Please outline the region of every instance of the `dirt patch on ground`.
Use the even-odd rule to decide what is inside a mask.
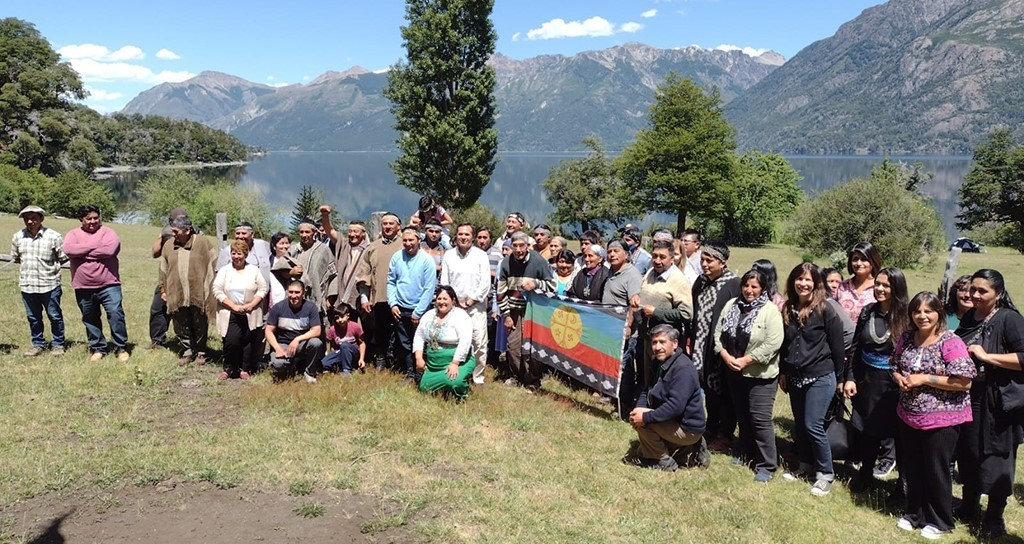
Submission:
[[[168,481],[151,487],[132,487],[97,494],[64,496],[55,494],[39,496],[0,510],[0,540],[39,543],[143,542],[147,544],[199,542],[210,543],[259,542],[407,542],[410,538],[405,527],[370,535],[361,533],[364,525],[378,519],[377,500],[343,491],[322,491],[305,497],[236,489],[219,489],[209,484]],[[315,517],[303,517],[299,512],[320,513]]]

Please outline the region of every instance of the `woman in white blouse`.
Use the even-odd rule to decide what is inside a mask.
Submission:
[[[262,356],[263,324],[262,300],[267,296],[268,286],[258,267],[245,263],[249,249],[247,242],[236,240],[230,246],[231,265],[220,268],[213,282],[212,290],[218,302],[216,321],[218,333],[223,337],[224,369],[217,379],[239,378],[246,381],[255,370],[258,360]]]
[[[426,312],[420,320],[413,341],[413,351],[415,356],[417,372],[423,372],[419,383],[420,390],[424,392],[440,392],[445,395],[452,394],[460,400],[468,395],[470,381],[476,360],[470,354],[472,339],[472,323],[468,314],[462,309],[457,307],[458,300],[453,287],[441,285],[435,298],[434,308]]]

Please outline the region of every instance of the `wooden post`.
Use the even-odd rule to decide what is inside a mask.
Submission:
[[[958,247],[954,247],[950,249],[947,259],[945,269],[942,280],[938,289],[939,298],[944,302],[947,300],[949,292],[957,276],[957,270],[962,253],[962,249]]]
[[[227,219],[226,213],[221,212],[216,214],[215,218],[216,222],[217,236],[221,249],[227,245],[228,238]]]

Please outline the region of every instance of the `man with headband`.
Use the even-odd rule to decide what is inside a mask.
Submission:
[[[234,239],[243,241],[247,244],[250,250],[246,258],[246,263],[257,267],[267,283],[270,284],[270,272],[272,251],[269,242],[254,237],[255,233],[253,225],[247,221],[241,221],[234,227]],[[217,270],[231,263],[230,244],[220,250],[216,266]]]
[[[325,204],[320,206],[321,222],[326,234],[335,247],[334,256],[336,260],[335,268],[337,275],[334,281],[329,285],[325,299],[326,304],[329,309],[339,307],[343,304],[354,310],[360,309],[359,294],[356,288],[356,273],[363,256],[369,244],[365,227],[362,222],[353,220],[349,224],[344,239],[334,227],[330,219],[331,207]]]
[[[325,313],[325,292],[336,275],[335,263],[332,252],[327,244],[319,240],[319,227],[313,220],[306,218],[298,224],[299,244],[292,244],[287,251],[287,259],[280,259],[275,262],[273,268],[278,269],[291,267],[289,276],[300,280],[309,291],[308,300],[314,304],[321,313]]]
[[[367,318],[371,325],[372,334],[367,335],[372,341],[374,363],[377,369],[385,368],[387,355],[394,329],[393,321],[387,299],[387,284],[388,270],[391,259],[401,248],[399,240],[400,220],[397,215],[387,212],[380,219],[381,236],[371,242],[363,253],[356,275],[356,285],[359,295],[359,303],[363,318]]]
[[[690,333],[692,354],[691,358],[701,378],[701,384],[704,388],[707,411],[707,436],[711,449],[724,452],[730,449],[737,422],[723,374],[721,356],[713,350],[713,332],[727,301],[741,294],[739,278],[726,267],[730,252],[728,246],[720,241],[709,241],[703,246],[701,254],[702,274],[693,285],[692,294],[694,309]]]
[[[549,246],[551,238],[551,230],[546,224],[542,224],[533,229],[534,233],[535,242],[533,249],[539,253],[545,260],[550,260],[553,255]]]
[[[495,246],[502,247],[506,241],[510,240],[512,235],[517,232],[523,231],[523,229],[528,228],[528,224],[524,216],[518,212],[511,212],[506,219],[506,232],[495,241]],[[528,245],[532,248],[536,243],[533,237],[527,236]]]

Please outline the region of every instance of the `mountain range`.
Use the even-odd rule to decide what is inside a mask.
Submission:
[[[496,53],[490,61],[496,73],[497,124],[500,150],[534,152],[583,150],[582,137],[597,135],[608,149],[615,150],[629,145],[636,131],[646,125],[646,115],[657,85],[672,71],[692,77],[703,87],[717,86],[726,101],[733,99],[784,63],[784,57],[771,51],[754,57],[739,51],[709,50],[696,47],[660,50],[637,42],[572,56],[546,55],[520,61]],[[194,120],[229,132],[249,144],[273,150],[392,151],[396,137],[388,101],[382,94],[388,75],[355,67],[344,72],[327,72],[307,84],[276,88],[217,72],[204,72],[181,83],[164,83],[141,93],[121,111],[127,114],[152,114]]]
[[[868,9],[840,27],[834,36],[811,44],[788,61],[774,51],[751,57],[739,51],[708,50],[697,47],[666,50],[635,43],[570,56],[550,55],[518,61],[496,53],[489,62],[496,69],[499,143],[501,151],[554,152],[583,150],[581,138],[595,135],[613,152],[627,146],[643,126],[657,85],[673,70],[707,88],[717,86],[725,103],[725,114],[736,129],[741,147],[789,153],[820,154],[968,154],[997,127],[1009,127],[1024,136],[1024,11],[1024,0],[894,0]],[[213,72],[204,72],[186,82],[161,84],[140,94],[125,107],[124,113],[156,114],[194,120],[232,133],[247,143],[269,149],[377,151],[393,151],[396,135],[388,102],[381,93],[388,76],[356,67],[344,72],[327,72],[307,84],[276,88]]]

